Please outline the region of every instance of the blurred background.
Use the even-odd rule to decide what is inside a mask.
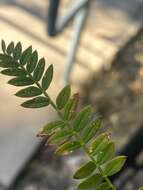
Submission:
[[[87,104],[92,104],[96,112],[100,113],[104,119],[103,125],[106,130],[112,133],[113,140],[115,139],[117,147],[117,154],[122,153],[128,156],[128,161],[121,173],[116,176],[112,179],[118,188],[122,190],[134,190],[143,184],[143,156],[142,152],[143,148],[143,45],[143,0],[60,0],[0,0],[0,40],[3,39],[8,43],[12,41],[16,42],[20,41],[25,49],[28,45],[32,45],[33,49],[37,49],[41,57],[46,57],[47,65],[54,64],[55,71],[53,83],[49,90],[50,95],[55,97],[60,88],[67,83],[71,84],[73,93],[79,92],[80,96],[80,105],[81,107]],[[81,163],[87,159],[81,151],[64,158],[53,155],[54,147],[43,147],[44,141],[35,137],[39,128],[49,121],[52,121],[56,116],[51,108],[43,108],[39,110],[27,110],[19,106],[22,101],[13,95],[18,89],[7,84],[8,77],[0,75],[0,181],[0,190],[10,189],[15,190],[74,190],[74,186],[76,182],[72,180],[72,174]]]

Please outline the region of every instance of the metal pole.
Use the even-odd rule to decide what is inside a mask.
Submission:
[[[74,27],[73,36],[70,45],[70,47],[67,60],[67,64],[66,64],[62,80],[62,84],[66,84],[68,82],[69,78],[71,72],[75,62],[75,58],[78,47],[78,46],[80,39],[81,33],[83,29],[86,19],[88,11],[88,7],[90,0],[74,0],[72,5],[65,15],[65,16],[62,17],[58,16],[58,9],[60,4],[60,0],[50,0],[50,4],[48,14],[48,34],[51,36],[55,36],[62,31],[69,22],[73,19],[74,19]]]
[[[77,52],[78,46],[80,39],[82,31],[82,30],[85,24],[88,11],[88,6],[84,6],[77,14],[75,18],[74,24],[73,35],[72,39],[70,44],[69,51],[67,59],[67,62],[65,66],[64,73],[62,80],[62,84],[64,85],[69,82],[69,77],[72,71],[72,69],[75,63],[75,57]]]
[[[88,1],[90,0],[74,0],[74,2],[68,10],[66,11],[65,16],[58,17],[57,22],[57,32],[61,32],[67,25],[73,18],[74,20],[74,16],[75,18],[79,12],[83,10],[82,9],[88,5]]]
[[[58,10],[60,2],[60,0],[49,0],[48,16],[47,21],[48,25],[47,23],[47,31],[50,37],[51,36],[55,36],[56,34],[56,27],[57,23],[56,25],[57,22]]]

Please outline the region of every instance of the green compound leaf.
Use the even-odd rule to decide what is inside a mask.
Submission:
[[[101,125],[101,118],[94,119],[92,109],[90,106],[85,107],[83,110],[76,115],[76,111],[78,102],[78,96],[70,98],[71,91],[69,86],[66,86],[59,94],[56,102],[57,106],[52,102],[50,98],[44,97],[47,96],[45,91],[47,90],[52,80],[53,76],[53,65],[50,65],[46,71],[42,79],[45,67],[45,61],[43,58],[38,61],[38,55],[37,51],[32,52],[32,48],[31,46],[26,49],[22,52],[22,47],[20,41],[16,45],[16,47],[12,41],[7,47],[3,39],[1,43],[3,53],[0,54],[0,67],[7,68],[1,71],[2,74],[11,76],[15,76],[17,77],[12,79],[7,83],[17,86],[33,85],[35,81],[35,85],[23,89],[17,92],[15,96],[24,97],[36,97],[25,102],[21,105],[26,108],[39,108],[47,106],[51,103],[52,105],[60,115],[61,121],[57,121],[49,123],[42,128],[39,132],[37,136],[49,136],[49,140],[50,144],[55,144],[59,145],[56,151],[57,154],[66,155],[83,146],[91,160],[79,169],[77,171],[73,177],[77,179],[82,179],[86,178],[78,187],[79,190],[89,190],[93,189],[100,190],[107,190],[111,189],[106,182],[105,177],[111,176],[119,171],[122,167],[127,157],[122,156],[112,159],[115,151],[114,147],[114,143],[109,140],[108,134],[103,134],[99,136],[91,143],[86,146],[86,142],[87,143],[95,136],[96,132],[100,129]],[[97,173],[96,164],[101,175]],[[46,96],[38,96],[42,94],[42,92]],[[73,125],[71,129],[70,127],[71,123]],[[37,83],[37,82],[41,80],[41,83]],[[39,87],[35,87],[36,84]],[[58,111],[62,109],[62,112]],[[142,190],[143,188],[138,189]]]
[[[75,150],[79,149],[81,146],[79,142],[78,141],[74,141],[72,142],[67,142],[62,145],[58,148],[57,149],[55,153],[61,155],[68,155],[68,154],[73,152]]]
[[[11,56],[4,54],[0,54],[0,67],[7,68],[12,68],[20,66],[19,65],[19,63],[18,62],[13,60]]]
[[[50,137],[48,140],[48,143],[52,145],[64,142],[71,137],[73,136],[71,135],[73,135],[71,130],[67,129],[63,129],[61,130],[56,132],[52,135]]]
[[[6,49],[6,45],[4,40],[2,40],[1,43],[2,50],[5,54]]]
[[[94,120],[96,121],[93,121],[88,125],[86,127],[83,131],[83,134],[82,139],[84,143],[88,143],[95,135],[101,127],[102,118],[100,117],[96,119]]]
[[[126,160],[126,157],[124,156],[118,156],[113,159],[102,165],[102,169],[105,176],[111,176],[115,174],[120,171],[124,164]]]
[[[105,182],[101,184],[95,189],[98,190],[111,190],[111,187],[109,187],[108,183]]]
[[[20,42],[19,41],[13,51],[13,56],[15,60],[16,60],[20,59],[22,50],[22,47]]]
[[[41,78],[44,72],[45,64],[45,59],[43,58],[41,58],[38,63],[34,71],[33,77],[35,81],[39,81]]]
[[[28,72],[31,73],[33,72],[35,68],[38,61],[38,52],[35,50],[32,54],[30,60],[27,64],[26,67]]]
[[[79,190],[90,190],[99,186],[99,185],[102,181],[103,178],[102,177],[100,174],[96,174],[88,178],[79,184],[77,188]]]
[[[6,54],[0,53],[0,60],[3,61],[7,61],[8,59],[8,61],[12,60],[11,56]]]
[[[70,120],[72,113],[73,115],[74,102],[75,102],[74,99],[69,99],[69,100],[65,106],[63,112],[63,116],[65,120]]]
[[[21,77],[17,77],[12,79],[8,81],[8,85],[9,84],[16,86],[26,86],[31,85],[35,82],[30,78],[25,76],[19,76]]]
[[[90,150],[93,155],[95,155],[99,153],[103,150],[104,146],[105,148],[106,146],[107,145],[109,141],[108,136],[108,134],[104,133],[100,135],[93,141],[93,142],[91,146]]]
[[[56,102],[58,109],[63,109],[70,97],[71,91],[71,89],[69,85],[68,85],[64,87],[59,94],[56,100]]]
[[[14,48],[14,42],[12,42],[8,45],[7,50],[7,54],[9,55],[13,52]]]
[[[80,131],[85,127],[87,127],[85,126],[89,123],[91,115],[91,114],[93,110],[91,106],[87,106],[81,110],[76,117],[74,121],[73,126],[76,131]]]
[[[15,95],[19,97],[32,97],[37,96],[43,93],[42,92],[39,88],[33,86],[29,86],[31,87],[28,87],[17,92]]]
[[[82,179],[87,177],[92,174],[95,169],[96,169],[96,164],[95,166],[94,162],[90,161],[84,165],[79,169],[78,169],[74,175],[74,179]]]
[[[27,73],[22,69],[16,68],[10,68],[8,69],[2,70],[1,73],[5,75],[12,76],[26,76]]]
[[[27,101],[21,104],[22,107],[29,108],[41,108],[49,105],[49,99],[45,97],[40,96],[38,97],[37,97],[33,99]]]
[[[78,104],[78,100],[76,98],[73,98],[69,99],[64,108],[63,113],[63,117],[65,120],[69,120],[74,119],[72,118],[76,115],[75,114]]]
[[[20,65],[16,62],[13,61],[9,62],[5,63],[7,62],[0,62],[0,67],[5,68],[16,68]]]
[[[100,165],[104,163],[112,158],[115,152],[115,146],[114,142],[111,142],[109,143],[103,148],[99,154],[98,153],[97,160],[98,164],[100,164]]]
[[[20,61],[21,64],[24,65],[29,62],[30,62],[30,61],[32,54],[32,46],[30,46],[25,50],[24,50],[21,56]]]
[[[6,61],[8,58],[8,61],[11,60],[11,56],[10,56],[6,54],[0,53],[0,60],[2,61]]]
[[[66,125],[63,121],[53,121],[55,122],[51,122],[47,124],[42,128],[40,130],[37,136],[41,136],[39,137],[50,135],[54,132],[55,132],[55,130],[63,129]]]
[[[42,88],[45,90],[47,90],[50,85],[51,82],[53,77],[53,65],[50,65],[46,71],[42,80]]]

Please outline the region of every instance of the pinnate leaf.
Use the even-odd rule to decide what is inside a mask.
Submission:
[[[70,86],[68,85],[64,87],[59,94],[56,100],[56,102],[58,109],[60,109],[64,108],[64,107],[69,99],[70,98],[71,90]]]
[[[45,136],[50,135],[56,130],[61,129],[65,127],[65,123],[62,121],[53,121],[55,122],[51,122],[47,124],[42,128],[40,130],[37,136]]]
[[[18,42],[14,49],[13,54],[14,59],[17,60],[21,57],[22,47],[20,42]]]
[[[6,45],[4,40],[2,40],[1,43],[2,50],[5,54],[6,49]]]
[[[79,131],[85,127],[86,127],[87,123],[88,124],[91,117],[91,115],[92,111],[93,111],[91,106],[87,106],[79,112],[74,121],[73,126],[76,131]]]
[[[76,150],[81,147],[80,143],[78,141],[75,141],[71,142],[67,142],[60,146],[59,147],[58,149],[57,147],[56,154],[63,155],[69,155],[67,154],[74,152],[72,151]]]
[[[50,137],[48,140],[48,141],[50,144],[54,144],[61,143],[66,140],[72,136],[72,131],[69,129],[64,129],[56,132],[52,135]]]
[[[98,190],[111,190],[111,186],[110,188],[107,182],[105,182],[101,184],[95,189]]]
[[[91,123],[84,128],[83,132],[82,139],[84,143],[88,143],[88,141],[89,141],[93,138],[100,128],[101,126],[102,119],[103,118],[99,117],[94,120],[96,121],[91,121]]]
[[[88,178],[79,184],[77,188],[79,190],[90,190],[94,188],[98,187],[102,180],[102,176],[99,174],[94,174],[94,175]]]
[[[8,45],[7,50],[7,54],[9,55],[13,52],[14,48],[14,42],[12,42]]]
[[[38,63],[34,71],[33,77],[35,81],[39,81],[41,78],[43,74],[45,66],[45,59],[43,58],[41,58]]]
[[[11,56],[4,54],[0,54],[0,67],[7,68],[14,68],[19,66],[19,63],[18,62],[13,60]]]
[[[31,85],[35,82],[30,78],[25,76],[19,76],[21,77],[17,77],[12,79],[8,81],[8,85],[9,84],[16,86],[24,86]]]
[[[25,50],[24,50],[21,56],[20,61],[21,64],[24,65],[29,62],[30,62],[30,61],[32,54],[32,46],[30,46]]]
[[[49,99],[45,97],[40,96],[35,98],[34,98],[30,100],[26,101],[20,105],[23,107],[28,108],[41,108],[49,105]]]
[[[45,90],[47,90],[50,85],[51,82],[53,77],[53,65],[50,65],[46,71],[42,80],[42,88]]]
[[[105,176],[111,176],[115,174],[120,171],[124,164],[126,160],[126,157],[124,156],[118,156],[116,157],[102,165],[102,169]]]
[[[100,164],[100,165],[104,163],[112,158],[115,152],[115,144],[112,142],[111,142],[107,144],[106,145],[101,151],[101,153],[100,151],[97,157],[98,164]]]
[[[27,74],[23,69],[17,68],[7,68],[9,69],[2,70],[1,73],[5,75],[12,76],[25,76]]]
[[[6,62],[8,62],[12,60],[11,56],[6,54],[0,53],[0,60]]]
[[[35,50],[32,54],[30,60],[27,64],[26,67],[28,72],[31,73],[33,72],[36,66],[38,59],[38,52]]]
[[[109,141],[108,136],[108,134],[104,133],[100,135],[92,142],[91,149],[92,154],[95,155],[99,153],[99,152],[103,150],[104,146],[105,148],[106,146],[107,145]]]
[[[28,87],[17,92],[15,95],[19,97],[32,97],[37,96],[43,93],[42,92],[39,88],[33,86],[29,86],[31,87]]]
[[[80,168],[78,169],[74,175],[74,178],[77,179],[82,179],[87,177],[92,174],[95,169],[96,169],[96,164],[95,166],[94,162],[90,161],[84,165]]]
[[[64,108],[63,112],[63,116],[65,120],[71,120],[75,115],[76,110],[78,105],[78,102],[76,98],[74,97],[70,99],[69,99]]]

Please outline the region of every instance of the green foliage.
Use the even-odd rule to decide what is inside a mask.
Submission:
[[[5,54],[6,49],[6,45],[4,40],[2,40],[1,44],[2,50]]]
[[[16,86],[26,86],[34,84],[34,82],[31,78],[24,76],[20,76],[15,78],[14,78],[8,81],[8,85],[9,84]]]
[[[73,152],[73,151],[78,149],[82,146],[81,145],[79,141],[68,141],[64,143],[57,148],[56,153],[60,155],[68,155],[68,154]]]
[[[36,50],[32,53],[29,63],[28,61],[26,67],[26,68],[28,72],[28,73],[32,73],[34,70],[37,64],[38,58],[38,54]]]
[[[96,134],[102,126],[102,118],[99,116],[94,117],[94,112],[92,106],[87,106],[77,113],[77,109],[79,97],[77,93],[71,97],[71,90],[69,85],[65,86],[60,92],[57,96],[55,103],[48,94],[47,91],[52,81],[53,77],[53,65],[49,66],[45,72],[45,58],[38,59],[38,55],[37,51],[32,49],[32,45],[23,51],[21,43],[19,42],[15,45],[13,41],[8,45],[2,40],[1,47],[2,45],[2,52],[0,55],[0,60],[1,74],[7,75],[13,77],[8,83],[15,86],[28,86],[20,90],[14,95],[24,98],[32,98],[25,101],[20,105],[26,108],[40,108],[51,105],[56,111],[59,117],[59,120],[50,122],[41,128],[37,136],[41,137],[45,136],[49,137],[47,143],[52,145],[56,145],[56,153],[62,155],[67,155],[80,148],[82,148],[87,155],[90,160],[75,172],[74,178],[80,181],[77,189],[82,190],[89,190],[93,189],[100,190],[116,190],[116,189],[108,177],[120,171],[124,164],[126,157],[124,156],[115,157],[115,145],[113,141],[111,141],[109,135],[106,133]]]
[[[71,120],[74,118],[78,104],[78,98],[76,93],[73,97],[68,100],[64,108],[63,112],[63,116],[64,120],[70,121]]]
[[[45,62],[44,58],[41,58],[38,63],[34,71],[33,76],[34,81],[37,81],[38,82],[41,78],[44,72],[45,66]]]
[[[37,96],[42,94],[42,90],[34,86],[30,86],[30,87],[25,88],[17,92],[15,95],[19,97],[24,97],[22,98],[27,97],[32,97]]]
[[[71,90],[69,85],[67,86],[65,86],[61,91],[58,96],[56,100],[56,103],[59,110],[60,108],[60,110],[64,108],[64,107],[68,101],[70,97],[71,93]]]
[[[71,137],[72,137],[72,130],[67,129],[63,129],[63,130],[56,131],[55,133],[50,136],[48,140],[49,144],[53,145],[56,144],[63,142],[64,142]]]
[[[64,128],[65,127],[66,127],[65,123],[63,121],[59,120],[60,121],[54,121],[47,124],[43,127],[41,128],[37,136],[41,136],[41,137],[45,136],[49,136],[59,130]]]
[[[80,168],[78,169],[74,175],[74,178],[77,179],[83,179],[87,177],[93,173],[96,168],[96,166],[94,162],[92,161],[90,161],[84,165]]]
[[[123,166],[125,162],[126,158],[125,156],[119,156],[117,157],[116,157],[111,160],[110,160],[102,165],[101,167],[104,174],[104,175],[109,176],[111,176],[115,174],[120,171],[120,170]]]
[[[94,189],[99,188],[97,187],[101,184],[102,180],[102,176],[99,174],[95,174],[89,177],[78,185],[77,189],[80,190],[90,190],[94,188]]]
[[[49,99],[46,97],[38,96],[40,97],[37,97],[33,99],[26,101],[20,105],[23,107],[28,108],[39,108],[44,107],[49,105],[50,103]]]
[[[73,122],[73,126],[74,130],[78,132],[84,129],[90,121],[91,120],[92,108],[91,106],[86,106],[84,109],[79,112],[75,118],[75,120]]]
[[[46,71],[43,77],[42,82],[42,86],[43,90],[47,90],[50,85],[51,82],[53,77],[53,65],[50,65]]]
[[[10,76],[14,76],[21,77],[26,76],[26,74],[25,70],[24,70],[20,68],[7,68],[9,69],[5,69],[1,71],[2,74]]]

